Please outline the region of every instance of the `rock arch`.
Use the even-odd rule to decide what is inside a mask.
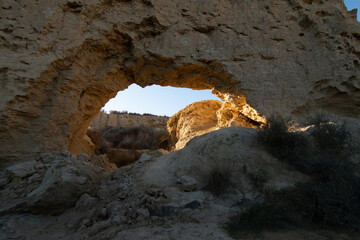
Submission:
[[[0,61],[0,158],[2,163],[32,157],[40,152],[68,148],[75,153],[81,148],[79,144],[89,122],[109,99],[132,83],[142,86],[157,84],[164,86],[187,87],[194,89],[210,89],[248,117],[261,121],[247,103],[266,116],[274,112],[280,112],[285,115],[301,113],[322,108],[343,115],[359,117],[359,98],[360,27],[353,12],[348,13],[341,0],[321,1],[304,1],[300,0],[282,1],[231,1],[213,0],[209,1],[125,0],[104,0],[82,1],[67,0],[45,1],[11,1],[5,0],[1,2]]]

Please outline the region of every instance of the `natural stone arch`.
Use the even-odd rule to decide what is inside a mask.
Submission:
[[[21,107],[30,111],[33,116],[24,116],[22,111],[5,120],[16,122],[20,126],[33,130],[15,141],[23,147],[15,149],[14,155],[24,157],[48,151],[67,149],[75,155],[88,150],[88,145],[83,139],[89,124],[108,100],[116,95],[118,91],[124,90],[134,82],[143,87],[155,84],[163,86],[185,87],[197,90],[206,89],[212,89],[214,93],[224,99],[241,107],[248,107],[245,97],[237,87],[237,82],[232,80],[232,75],[226,72],[220,64],[209,63],[203,64],[176,64],[173,59],[160,58],[155,56],[148,58],[139,58],[133,66],[123,68],[117,64],[113,64],[112,69],[98,77],[93,77],[93,72],[100,71],[106,61],[106,51],[103,46],[86,43],[75,56],[55,61],[34,83],[31,87],[26,89],[27,95],[23,96],[17,96],[14,101],[8,104],[6,110],[13,108],[21,103]],[[26,117],[39,117],[41,126],[37,128],[28,124]],[[258,121],[263,121],[262,115],[255,115],[245,108],[244,113]],[[90,57],[92,61],[91,70],[83,67]],[[16,128],[8,130],[16,131],[20,129]],[[32,101],[22,101],[25,99],[32,99]]]
[[[143,87],[155,84],[163,86],[182,87],[190,88],[195,90],[212,89],[215,94],[225,99],[224,96],[235,96],[237,106],[247,106],[245,98],[236,87],[236,82],[231,81],[231,75],[225,72],[221,66],[207,66],[192,64],[184,64],[177,66],[172,59],[157,58],[155,57],[151,59],[139,58],[136,65],[108,75],[102,79],[95,79],[91,85],[86,86],[86,90],[82,90],[76,115],[76,120],[72,122],[73,127],[70,130],[68,148],[71,152],[76,154],[86,150],[79,147],[85,134],[90,121],[96,116],[101,108],[108,100],[116,95],[119,90],[123,90],[133,83],[135,83]],[[258,121],[264,121],[261,115],[248,114],[245,110],[244,113]],[[96,105],[89,105],[89,103],[96,103]],[[108,86],[115,87],[109,89]]]
[[[239,1],[208,0],[204,1],[132,0],[110,0],[74,1],[70,0],[40,1],[1,1],[0,72],[1,85],[0,90],[0,157],[2,162],[23,159],[47,151],[70,147],[83,135],[85,126],[107,101],[119,91],[134,83],[144,86],[155,84],[198,89],[213,89],[215,93],[252,119],[257,117],[250,113],[245,101],[265,116],[279,111],[284,115],[299,114],[325,107],[329,111],[348,116],[359,117],[359,78],[360,72],[359,45],[360,27],[353,12],[347,12],[342,0],[316,1],[290,0]]]

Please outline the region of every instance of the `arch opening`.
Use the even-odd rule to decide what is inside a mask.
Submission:
[[[183,88],[168,86],[165,87],[156,85],[147,86],[143,88],[136,84],[131,84],[127,89],[118,92],[115,98],[110,99],[101,110],[108,113],[112,111],[133,113],[140,114],[150,114],[160,116],[166,116],[170,117],[182,109],[194,102],[205,100],[217,100],[222,101],[220,98],[212,94],[210,90],[195,90],[188,88]]]
[[[2,154],[6,157],[8,164],[14,161],[31,158],[41,153],[66,149],[73,154],[92,153],[86,133],[91,121],[99,112],[104,105],[120,91],[124,90],[134,83],[142,87],[154,85],[188,88],[195,90],[203,90],[207,89],[224,101],[221,111],[221,127],[227,126],[233,116],[240,116],[255,123],[265,122],[264,117],[246,103],[246,98],[237,79],[233,79],[233,75],[227,72],[220,63],[212,62],[202,62],[192,63],[154,56],[147,58],[142,57],[128,62],[124,60],[120,61],[118,56],[110,55],[117,60],[107,58],[106,52],[90,45],[74,56],[56,60],[28,87],[26,96],[17,96],[13,101],[9,102],[7,107],[11,113],[7,115],[5,121],[12,124],[6,124],[13,137],[4,142],[4,150]],[[28,126],[30,117],[36,119],[36,125]],[[180,137],[172,138],[172,144],[178,141]],[[30,98],[35,100],[31,102],[23,100]],[[22,129],[30,129],[25,135]],[[23,146],[18,148],[13,146]]]
[[[215,116],[215,108],[222,105],[221,99],[212,94],[210,90],[194,90],[186,88],[163,87],[154,85],[143,88],[135,84],[131,84],[126,90],[119,91],[115,98],[110,99],[101,110],[99,114],[91,121],[87,131],[87,135],[94,144],[94,150],[95,154],[106,154],[110,162],[115,164],[119,167],[132,164],[139,159],[143,153],[154,154],[162,154],[174,150],[169,141],[170,137],[169,132],[173,132],[172,128],[168,129],[167,123],[170,118],[178,112],[195,102],[203,101],[203,107],[206,103],[212,105],[214,112],[208,112],[208,114]],[[217,123],[216,119],[204,125],[204,122],[200,123],[203,129],[215,128]],[[191,109],[197,111],[197,109]]]
[[[135,84],[131,84],[127,89],[118,92],[115,98],[110,99],[101,110],[99,114],[91,121],[85,137],[89,143],[90,147],[86,150],[93,154],[106,154],[111,163],[115,163],[118,167],[132,164],[139,159],[142,154],[157,151],[155,154],[162,154],[169,151],[179,150],[185,146],[188,141],[197,136],[222,128],[232,126],[239,126],[257,128],[259,123],[239,113],[239,112],[217,96],[212,94],[210,90],[194,90],[187,88],[163,87],[158,85],[154,85],[143,88]]]

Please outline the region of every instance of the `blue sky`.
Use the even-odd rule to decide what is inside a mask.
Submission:
[[[106,111],[116,110],[119,111],[124,111],[140,113],[149,113],[157,115],[164,115],[171,116],[191,103],[202,100],[215,99],[220,100],[216,96],[212,95],[210,90],[197,90],[197,91],[185,88],[162,87],[155,85],[142,88],[137,85],[133,84],[127,89],[119,92],[116,97],[110,100],[103,108]],[[360,0],[345,0],[345,4],[349,11],[355,8],[360,9]],[[360,13],[358,13],[358,21],[360,21]]]
[[[344,0],[345,4],[347,7],[349,11],[353,9],[355,9],[353,8],[359,9],[360,7],[360,0],[345,0],[345,2]],[[357,18],[359,22],[360,20],[360,14],[359,10],[358,11],[358,13]]]
[[[186,88],[163,87],[156,85],[154,85],[143,88],[135,84],[131,84],[126,90],[118,92],[117,96],[109,101],[103,108],[106,112],[112,110],[134,112],[143,114],[144,113],[149,113],[157,115],[164,115],[171,116],[191,103],[203,100],[212,99],[221,100],[212,94],[210,90],[193,90]]]

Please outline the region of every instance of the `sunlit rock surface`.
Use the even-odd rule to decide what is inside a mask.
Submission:
[[[0,157],[2,165],[32,157],[42,152],[68,148],[73,154],[84,151],[80,146],[89,124],[104,104],[120,90],[124,90],[132,83],[144,86],[155,84],[196,89],[210,89],[237,99],[234,107],[245,114],[244,107],[247,103],[260,114],[267,116],[275,111],[285,115],[294,114],[298,115],[308,111],[323,109],[346,116],[359,117],[360,26],[356,19],[356,11],[348,12],[342,0],[317,1],[301,0],[279,1],[275,0],[259,1],[248,0],[240,1],[139,0],[125,1],[102,0],[80,1],[59,0],[47,1],[26,0],[22,1],[2,0],[0,4]],[[249,117],[255,116],[251,110]]]
[[[179,111],[169,119],[167,127],[169,135],[169,140],[170,148],[177,150],[183,148],[186,144],[189,141],[193,138],[215,130],[227,127],[236,126],[256,128],[258,127],[257,123],[241,114],[238,110],[232,108],[228,102],[224,103],[216,100],[203,100],[205,101],[196,102]]]

